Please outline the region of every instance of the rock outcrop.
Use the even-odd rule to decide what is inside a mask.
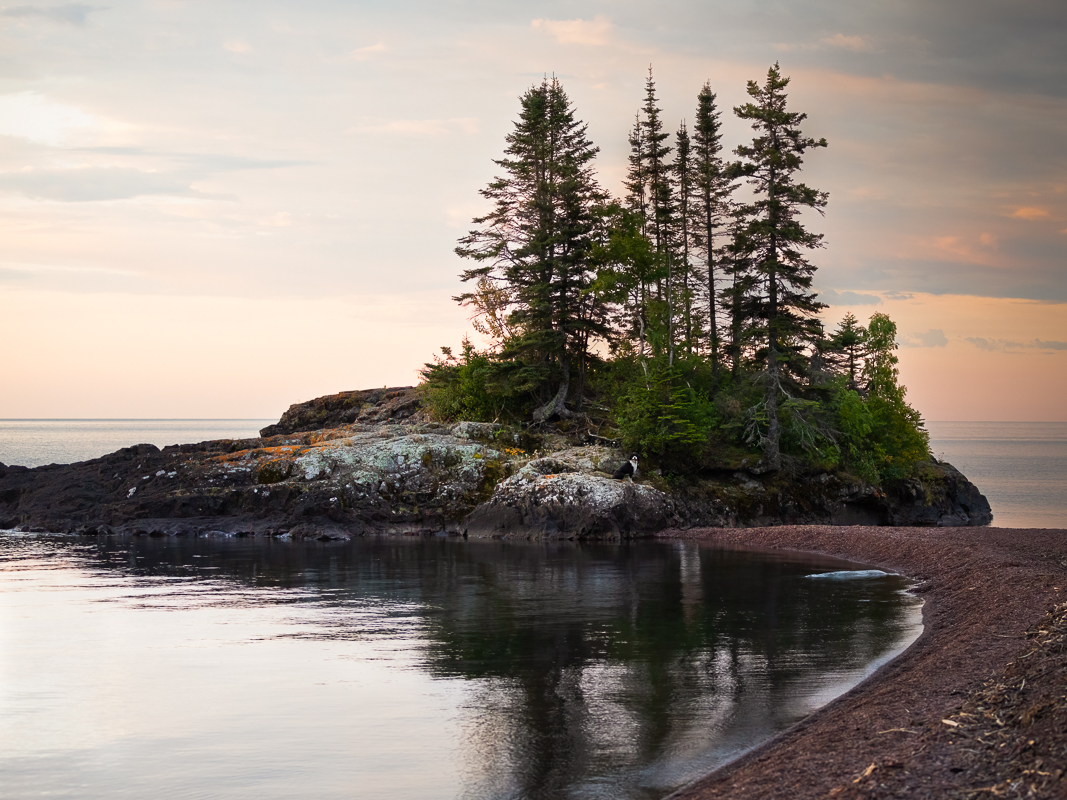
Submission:
[[[34,468],[0,466],[0,528],[92,533],[262,535],[339,538],[370,533],[448,533],[482,536],[619,539],[648,534],[666,528],[760,526],[780,524],[981,525],[991,521],[989,505],[975,486],[950,465],[931,461],[913,479],[878,488],[836,473],[786,477],[729,470],[679,484],[640,474],[637,483],[614,481],[609,475],[625,458],[621,451],[601,446],[577,446],[560,436],[535,437],[494,424],[463,422],[446,427],[427,420],[419,410],[417,393],[407,387],[336,394],[292,407],[258,439],[214,441],[163,448],[143,443],[87,462]]]
[[[261,437],[337,428],[349,424],[377,424],[407,420],[415,416],[419,410],[419,399],[414,387],[395,387],[380,389],[349,391],[321,397],[307,402],[294,404],[284,413],[278,423],[268,426],[260,431]]]
[[[612,539],[629,538],[681,524],[674,501],[669,495],[650,486],[615,480],[598,470],[599,463],[612,461],[612,454],[604,448],[580,448],[529,461],[517,473],[498,484],[490,498],[475,508],[464,522],[464,534],[485,537],[499,537],[517,534],[539,538],[581,538]]]
[[[168,534],[212,532],[340,537],[372,532],[455,531],[472,508],[489,496],[506,468],[499,451],[454,435],[440,425],[371,425],[363,425],[247,440],[224,440],[159,449],[151,445],[137,445],[92,461],[28,469],[9,466],[0,477],[0,527],[26,526],[55,531],[159,533]]]

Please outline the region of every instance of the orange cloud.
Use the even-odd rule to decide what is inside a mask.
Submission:
[[[578,19],[568,20],[535,19],[531,21],[531,27],[535,30],[546,32],[561,43],[592,45],[604,45],[608,43],[613,27],[610,19],[602,15],[598,15],[591,20]]]
[[[1013,212],[1010,216],[1013,218],[1032,220],[1046,218],[1050,215],[1047,209],[1039,207],[1020,207]]]
[[[951,253],[962,257],[969,258],[973,253],[972,248],[965,244],[959,236],[945,236],[934,238],[934,244],[937,249]]]
[[[866,52],[871,50],[871,46],[868,40],[862,36],[847,36],[841,33],[837,33],[832,37],[821,39],[822,43],[854,52]]]

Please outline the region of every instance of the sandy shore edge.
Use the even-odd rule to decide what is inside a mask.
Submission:
[[[945,720],[959,711],[964,701],[1025,653],[1028,642],[1025,632],[1067,599],[1067,530],[1051,529],[784,526],[771,528],[665,531],[657,537],[694,540],[718,546],[752,546],[814,552],[862,562],[918,579],[917,593],[924,599],[924,632],[909,649],[859,685],[761,747],[672,795],[671,800],[769,798],[928,797],[971,796],[997,775],[979,775],[969,748],[960,748],[965,736]],[[1056,791],[1063,791],[1067,781],[1056,776]]]

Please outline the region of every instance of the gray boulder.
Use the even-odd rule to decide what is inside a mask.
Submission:
[[[528,465],[517,474],[499,483],[491,498],[474,509],[464,522],[463,528],[466,535],[480,537],[562,538],[621,539],[654,532],[680,524],[674,501],[666,494],[648,486],[614,480],[605,476],[572,472],[541,474],[537,470],[552,459],[541,459]]]

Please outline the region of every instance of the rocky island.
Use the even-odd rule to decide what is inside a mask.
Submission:
[[[340,539],[367,534],[446,534],[474,536],[618,540],[670,528],[745,527],[791,524],[926,526],[985,525],[992,519],[989,504],[976,487],[949,464],[932,460],[912,478],[873,487],[842,472],[759,473],[741,461],[683,482],[640,471],[636,482],[614,480],[610,473],[630,455],[612,444],[542,426],[535,429],[474,422],[442,424],[430,419],[414,386],[339,393],[294,405],[258,438],[165,446],[141,444],[86,462],[33,468],[0,465],[0,528],[87,534],[197,535],[218,534]]]

